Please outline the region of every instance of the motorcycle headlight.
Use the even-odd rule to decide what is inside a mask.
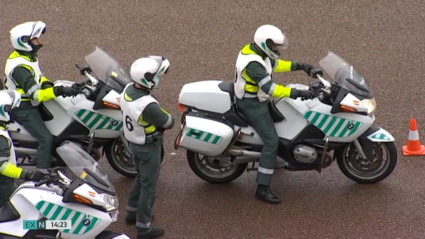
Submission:
[[[370,114],[376,109],[376,103],[375,98],[371,98],[373,99],[366,99],[362,100],[362,102],[366,107],[368,111],[367,113]]]
[[[118,200],[117,196],[112,196],[108,194],[106,194],[102,193],[104,194],[99,194],[103,199],[104,203],[106,204],[105,208],[108,212],[109,211],[117,210],[119,206]]]

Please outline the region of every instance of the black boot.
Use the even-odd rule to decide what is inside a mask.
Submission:
[[[126,224],[131,225],[136,224],[136,218],[132,217],[131,217],[127,215],[127,217],[125,219]],[[154,215],[152,215],[152,222],[154,219]]]
[[[269,186],[262,185],[258,185],[257,188],[255,195],[256,198],[263,201],[274,204],[280,204],[281,202],[280,198],[274,195],[271,191]]]
[[[151,231],[147,234],[143,235],[137,235],[137,239],[151,239],[158,238],[164,235],[164,229],[159,227],[152,227]]]

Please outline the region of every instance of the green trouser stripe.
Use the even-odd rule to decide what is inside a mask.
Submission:
[[[37,205],[36,207],[38,210],[42,210],[41,209],[43,206],[45,202],[46,201],[40,201]]]
[[[211,133],[208,133],[204,140],[206,142],[208,142],[210,139],[212,135]]]
[[[62,211],[63,207],[59,206],[57,208],[50,219],[51,220],[56,220],[56,219],[60,213]]]
[[[107,123],[109,122],[109,118],[107,116],[103,121],[97,128],[98,129],[102,129],[106,124]]]
[[[338,124],[334,129],[331,134],[331,135],[333,138],[338,131],[339,131],[340,127],[344,124],[345,120],[341,119],[340,120]]]
[[[84,233],[86,233],[90,231],[96,224],[96,222],[99,220],[97,218],[93,218],[91,224],[85,229]]]
[[[87,111],[84,110],[79,110],[81,111],[78,111],[77,115],[79,118]]]
[[[324,131],[327,135],[328,132],[331,128],[335,122],[337,118],[333,117],[332,118],[328,125],[324,130]]]
[[[322,127],[325,123],[329,117],[328,115],[324,115],[324,116],[321,121],[317,127],[320,129],[322,128]]]
[[[215,136],[214,141],[213,139],[212,143],[215,144],[220,140],[220,136]]]
[[[44,211],[43,213],[45,217],[46,216],[47,216],[53,207],[54,205],[50,203],[49,203],[47,207]]]
[[[89,112],[86,116],[82,121],[85,123],[87,123],[94,114],[93,112]]]
[[[90,128],[91,128],[98,122],[101,117],[102,119],[102,115],[99,115],[99,114],[95,117],[96,118],[92,120],[92,122],[87,126]]]

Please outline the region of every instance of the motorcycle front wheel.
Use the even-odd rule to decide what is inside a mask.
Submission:
[[[104,146],[105,154],[106,152],[106,157],[109,163],[113,169],[122,175],[131,178],[136,178],[137,173],[132,157],[131,152],[128,152],[125,146],[119,137]],[[161,151],[161,164],[164,157],[164,148],[162,144]]]
[[[396,166],[397,162],[397,152],[395,144],[392,142],[370,142],[373,146],[374,158],[370,160],[366,159],[367,160],[362,159],[354,144],[348,144],[341,149],[337,150],[335,153],[337,159],[337,163],[342,173],[350,179],[361,184],[371,184],[379,182],[385,179],[392,173]]]

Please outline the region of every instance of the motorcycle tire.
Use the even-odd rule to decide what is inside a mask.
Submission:
[[[104,145],[104,152],[105,150],[106,157],[111,167],[120,174],[129,178],[134,178],[137,176],[137,172],[134,166],[133,169],[135,170],[127,170],[123,168],[117,160],[118,160],[115,154],[116,154],[115,147],[118,144],[122,144],[120,138],[115,138],[117,139],[113,140],[108,143]],[[164,154],[164,148],[162,144],[161,149],[161,163],[163,162]],[[125,147],[123,146],[118,146],[121,147]]]
[[[248,165],[248,163],[241,164],[237,165],[235,165],[236,169],[233,173],[228,176],[224,177],[213,177],[209,176],[202,171],[199,167],[197,162],[199,155],[198,153],[188,150],[187,151],[187,159],[189,166],[194,173],[200,178],[207,182],[214,184],[225,184],[230,182],[240,177],[245,171]]]
[[[344,175],[350,179],[360,184],[372,184],[377,183],[385,179],[392,173],[396,166],[397,162],[397,150],[394,142],[387,142],[381,143],[371,142],[371,143],[380,145],[382,149],[386,148],[386,150],[389,156],[388,159],[389,161],[382,173],[378,174],[377,176],[371,177],[367,177],[359,175],[356,175],[347,163],[345,157],[347,150],[351,147],[355,147],[354,144],[348,144],[339,149],[335,151],[335,154],[338,166]]]

